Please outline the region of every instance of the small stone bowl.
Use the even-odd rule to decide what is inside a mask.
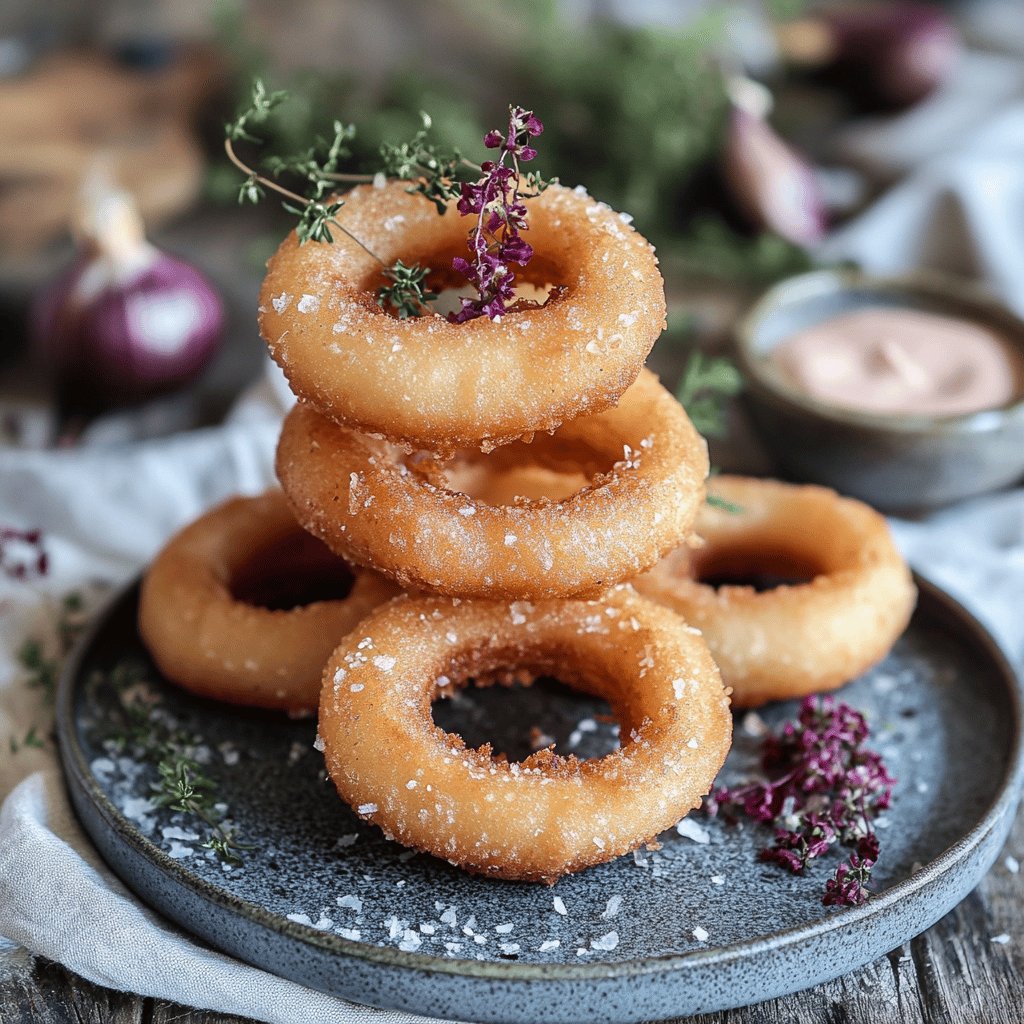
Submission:
[[[774,347],[798,331],[830,318],[868,306],[908,308],[977,321],[998,331],[1024,355],[1024,322],[986,293],[962,279],[929,273],[897,278],[876,278],[852,270],[827,270],[802,274],[785,280],[765,293],[735,328],[733,353],[746,381],[744,404],[760,437],[785,473],[796,479],[825,484],[887,512],[917,514],[1014,483],[1024,477],[1024,393],[1006,406],[970,414],[946,417],[878,415],[835,407],[815,400],[787,379],[784,373],[768,356]]]

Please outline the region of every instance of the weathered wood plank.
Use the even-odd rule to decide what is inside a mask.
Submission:
[[[152,1007],[152,1015],[145,1024],[251,1024],[248,1019],[186,1008],[179,1005],[156,1000]]]
[[[37,958],[24,958],[24,970],[13,970],[0,977],[0,1024],[144,1024],[144,1001],[137,995],[117,992],[91,984],[58,964]]]

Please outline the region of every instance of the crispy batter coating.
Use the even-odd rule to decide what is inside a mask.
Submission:
[[[301,403],[287,417],[278,447],[277,472],[297,519],[338,554],[383,573],[406,588],[453,595],[519,599],[591,595],[642,572],[684,540],[703,501],[708,464],[706,446],[680,406],[649,371],[644,371],[615,408],[567,423],[550,435],[538,435],[531,444],[519,443],[450,467],[456,480],[450,480],[435,459],[404,459],[400,450],[330,421]],[[560,500],[526,498],[507,504],[489,504],[508,475],[520,480],[524,466],[588,476],[587,485]],[[478,497],[459,489],[460,484],[485,496]]]

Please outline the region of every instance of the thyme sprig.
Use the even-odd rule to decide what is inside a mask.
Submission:
[[[450,202],[458,199],[461,194],[460,170],[470,169],[476,174],[483,173],[480,166],[464,158],[458,150],[444,151],[428,139],[432,123],[428,113],[420,111],[422,126],[408,142],[398,144],[384,143],[380,148],[383,175],[413,182],[407,191],[421,194],[434,203],[439,214],[444,214]]]
[[[399,258],[392,267],[386,269],[383,274],[391,283],[378,290],[377,303],[383,307],[390,306],[399,320],[418,316],[424,303],[428,303],[438,297],[438,293],[428,290],[425,279],[430,270],[417,264],[406,266]]]
[[[88,621],[83,594],[74,590],[63,597],[57,609],[54,627],[56,635],[56,645],[45,643],[37,637],[27,637],[17,652],[17,660],[25,675],[25,684],[28,688],[41,691],[44,707],[51,708],[55,702],[57,682],[62,662]],[[22,748],[44,748],[49,728],[43,729],[33,722],[24,737],[19,740],[13,735],[9,737],[9,747],[12,753],[17,753]]]
[[[729,400],[742,390],[742,379],[737,368],[728,360],[720,357],[709,357],[699,351],[693,351],[687,361],[676,395],[698,432],[707,437],[722,437],[727,431],[727,412]],[[739,514],[743,511],[742,507],[715,494],[708,494],[705,499],[708,505],[731,514]]]
[[[188,816],[204,828],[205,838],[202,847],[213,851],[222,862],[232,865],[242,864],[241,852],[251,847],[239,841],[237,831],[220,811],[215,796],[216,784],[206,773],[196,755],[202,739],[182,727],[165,712],[159,699],[145,689],[148,672],[140,662],[126,662],[116,666],[107,673],[97,672],[90,678],[89,686],[109,688],[117,698],[109,713],[109,721],[114,733],[109,742],[117,753],[129,752],[132,757],[155,768],[157,777],[150,785],[154,805]]]
[[[507,131],[492,130],[483,138],[486,148],[498,151],[494,159],[475,165],[456,150],[444,150],[430,140],[431,118],[421,111],[421,127],[408,141],[380,146],[381,168],[374,175],[343,173],[339,166],[352,155],[348,145],[356,135],[354,126],[334,120],[332,136],[319,138],[313,146],[292,157],[266,156],[257,168],[240,158],[235,143],[264,144],[258,130],[287,98],[285,91],[269,91],[260,79],[254,80],[249,105],[225,126],[225,152],[232,163],[246,175],[238,190],[239,203],[260,203],[270,190],[282,196],[284,208],[298,218],[296,232],[300,245],[311,241],[331,244],[337,229],[362,248],[379,264],[386,283],[377,291],[378,304],[402,319],[428,312],[437,294],[429,291],[426,283],[430,268],[397,260],[390,266],[365,243],[337,220],[345,201],[333,193],[336,183],[373,182],[390,177],[408,181],[407,191],[424,195],[443,215],[454,202],[462,216],[473,216],[477,226],[470,233],[470,260],[458,258],[451,265],[478,291],[475,298],[462,298],[460,311],[448,318],[457,323],[483,315],[495,320],[518,308],[511,265],[525,266],[533,252],[520,233],[527,229],[525,199],[540,193],[548,184],[535,172],[523,172],[520,166],[537,156],[531,142],[544,128],[532,111],[510,105]],[[280,184],[283,176],[295,181],[302,192]]]
[[[335,230],[340,231],[375,260],[392,283],[381,289],[382,305],[392,305],[399,315],[417,315],[429,309],[427,293],[421,284],[430,270],[416,265],[398,270],[398,261],[390,266],[362,240],[337,220],[345,202],[332,195],[332,190],[338,182],[372,181],[374,176],[344,174],[338,171],[341,161],[351,156],[348,144],[356,134],[354,126],[334,120],[332,137],[318,139],[314,146],[292,157],[267,156],[263,161],[266,174],[246,163],[237,153],[235,143],[242,141],[255,145],[262,145],[262,138],[254,133],[289,96],[285,91],[269,91],[258,77],[253,84],[249,105],[225,126],[225,151],[230,161],[246,176],[240,187],[238,197],[240,203],[260,203],[270,189],[284,198],[284,209],[298,218],[296,232],[300,245],[308,242],[333,243]],[[277,178],[285,175],[297,178],[307,191],[303,194],[281,185]],[[424,271],[417,277],[402,273],[410,269]]]

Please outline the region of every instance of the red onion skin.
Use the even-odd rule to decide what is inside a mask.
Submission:
[[[827,224],[824,200],[819,186],[808,163],[781,139],[765,121],[741,107],[732,106],[722,158],[723,175],[738,209],[755,229],[772,231],[794,244],[810,247],[823,238]]]
[[[948,15],[932,5],[912,2],[893,2],[883,4],[855,5],[822,10],[818,15],[828,26],[835,41],[836,57],[827,72],[862,105],[889,110],[905,109],[923,100],[948,78],[958,59],[961,46],[959,33]]]
[[[198,269],[161,252],[152,263],[122,283],[108,284],[84,305],[76,299],[76,292],[94,257],[85,254],[64,274],[37,296],[29,316],[36,352],[70,406],[85,408],[133,404],[190,382],[217,352],[224,325],[224,307],[218,295]],[[154,330],[163,323],[163,332]]]

